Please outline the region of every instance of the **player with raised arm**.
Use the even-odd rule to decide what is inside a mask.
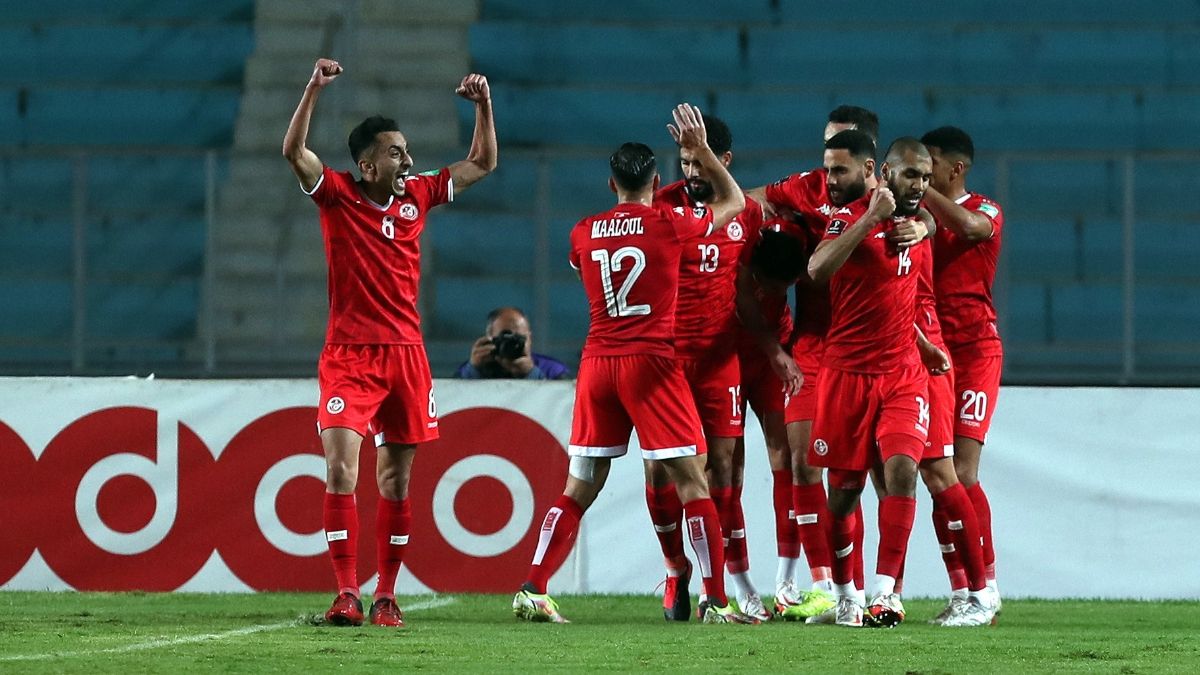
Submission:
[[[829,510],[832,516],[830,538],[837,603],[836,623],[848,626],[863,626],[863,610],[854,581],[855,512],[870,467],[877,462],[883,465],[887,491],[880,508],[880,536],[875,580],[868,611],[871,625],[893,627],[904,619],[904,610],[894,586],[903,563],[915,513],[917,463],[923,454],[928,422],[926,373],[914,339],[917,276],[914,269],[931,252],[924,241],[894,243],[888,236],[899,225],[913,219],[930,219],[920,208],[920,197],[898,186],[898,176],[913,172],[926,177],[932,160],[916,139],[900,138],[888,149],[883,174],[889,183],[866,195],[866,178],[874,169],[874,140],[861,131],[847,130],[834,135],[826,144],[825,161],[832,199],[839,207],[807,266],[812,279],[829,283],[832,312],[816,386],[817,396],[809,463],[829,469]],[[901,192],[906,198],[897,202],[893,192]]]
[[[409,538],[411,518],[408,487],[416,445],[439,437],[431,376],[419,326],[417,299],[420,259],[419,240],[429,209],[445,203],[496,168],[498,152],[488,82],[482,75],[470,74],[461,81],[456,93],[475,104],[475,127],[468,158],[429,174],[408,175],[413,164],[408,141],[392,120],[375,115],[351,130],[348,146],[361,178],[327,167],[306,144],[311,117],[321,91],[344,71],[337,61],[319,58],[286,133],[282,151],[304,190],[318,206],[328,266],[329,324],[318,368],[319,390],[318,427],[327,465],[323,525],[339,590],[324,618],[335,625],[360,625],[364,619],[357,577],[358,516],[354,493],[358,481],[359,451],[365,437],[370,436],[378,449],[375,473],[380,494],[375,533],[379,576],[370,613],[371,624],[403,627],[403,614],[395,603],[394,586]]]
[[[715,191],[705,207],[671,207],[653,200],[659,181],[651,148],[639,143],[625,143],[610,157],[610,187],[618,198],[615,208],[581,220],[571,231],[570,263],[580,274],[589,303],[591,321],[579,369],[569,453],[571,460],[564,492],[545,515],[527,581],[513,599],[513,614],[530,621],[566,622],[547,592],[548,579],[561,565],[573,545],[581,517],[603,488],[612,458],[626,454],[632,430],[636,428],[644,459],[662,463],[683,504],[686,533],[695,553],[706,596],[699,609],[705,623],[759,623],[731,607],[724,590],[724,558],[720,523],[704,477],[705,440],[696,408],[673,348],[681,256],[685,249],[727,225],[745,209],[745,200],[735,181],[709,147],[700,110],[683,103],[672,112],[675,124],[668,127],[674,140],[702,166]]]
[[[723,229],[688,244],[683,250],[675,322],[675,352],[696,403],[707,443],[706,472],[710,495],[716,507],[724,536],[726,567],[738,591],[737,602],[741,612],[764,621],[772,618],[750,579],[744,519],[741,504],[745,452],[737,454],[743,430],[740,372],[736,347],[735,277],[739,258],[748,235],[762,225],[762,210],[754,200],[746,200],[746,209]],[[668,620],[688,620],[690,613],[689,579],[691,567],[683,553],[681,524],[684,508],[661,462],[644,460],[647,484],[646,495],[653,525],[663,550],[667,571],[663,601],[664,615]],[[706,205],[715,195],[714,186],[694,151],[680,147],[680,165],[684,179],[657,190],[654,202],[689,210]],[[723,120],[707,114],[703,116],[709,147],[727,169],[732,159],[732,135]]]
[[[990,505],[977,477],[981,456],[999,391],[1004,350],[997,329],[992,294],[1004,221],[1000,205],[985,196],[967,191],[966,179],[974,160],[974,143],[967,133],[955,127],[942,127],[926,133],[922,138],[933,159],[933,176],[924,203],[940,225],[935,240],[934,272],[936,303],[953,364],[957,416],[954,433],[955,470],[975,509],[982,537],[987,583],[993,592],[994,610],[999,612],[1000,602],[996,581]]]

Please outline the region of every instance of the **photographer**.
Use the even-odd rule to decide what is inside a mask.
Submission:
[[[528,320],[520,310],[514,307],[501,307],[488,313],[485,334],[473,344],[468,362],[462,364],[456,372],[455,377],[463,379],[493,379],[500,378],[544,380],[568,379],[569,374],[565,365],[554,358],[532,352],[532,340]]]

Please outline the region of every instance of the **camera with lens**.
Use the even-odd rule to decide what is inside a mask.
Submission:
[[[526,339],[525,335],[517,334],[510,330],[505,330],[492,338],[492,343],[495,348],[495,354],[497,358],[502,358],[511,360],[515,360],[525,356]]]

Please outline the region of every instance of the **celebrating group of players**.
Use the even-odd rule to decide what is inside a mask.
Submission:
[[[580,221],[571,232],[571,263],[581,275],[590,304],[591,323],[579,370],[566,490],[545,516],[528,580],[514,599],[514,613],[527,620],[565,622],[545,585],[571,548],[580,518],[603,487],[611,458],[624,455],[635,427],[645,463],[647,502],[667,567],[663,612],[668,620],[689,619],[692,565],[682,552],[685,534],[693,548],[703,585],[698,614],[706,623],[757,623],[774,617],[851,626],[895,627],[905,616],[900,596],[907,545],[915,517],[918,474],[934,499],[933,519],[952,587],[951,601],[934,621],[946,626],[987,626],[999,609],[987,502],[975,476],[999,382],[1001,352],[990,295],[1003,219],[996,204],[964,189],[974,152],[969,135],[951,126],[892,142],[876,178],[877,116],[865,109],[843,105],[828,116],[823,166],[743,193],[730,174],[731,134],[724,123],[684,103],[675,110],[672,131],[685,180],[660,188],[654,157],[648,146],[627,142],[610,159],[616,207]],[[743,413],[747,403],[757,414],[771,455],[779,562],[773,608],[766,607],[749,578],[741,504]],[[862,492],[870,474],[879,497],[879,550],[869,603],[864,589]],[[793,574],[802,547],[812,575],[812,590],[798,591]],[[738,587],[738,602],[730,602],[723,584],[726,569]],[[795,321],[786,307],[787,288],[796,285]]]
[[[580,519],[605,484],[611,459],[625,454],[635,427],[645,464],[647,504],[667,567],[663,610],[668,620],[689,620],[692,565],[682,550],[687,536],[704,586],[696,614],[708,623],[755,623],[775,617],[852,626],[894,626],[905,618],[900,596],[906,547],[915,516],[918,473],[934,499],[933,519],[951,582],[951,601],[935,621],[948,626],[986,625],[998,611],[988,505],[975,474],[999,384],[1001,353],[990,292],[1003,220],[996,204],[964,188],[974,153],[969,136],[951,126],[892,142],[876,178],[877,117],[865,109],[843,106],[828,116],[823,166],[744,193],[729,173],[732,139],[726,124],[682,103],[668,128],[676,143],[685,180],[660,188],[655,156],[643,143],[625,143],[609,159],[616,207],[580,221],[571,232],[570,262],[581,275],[592,318],[579,369],[566,488],[545,516],[527,581],[512,601],[515,615],[529,620],[565,622],[545,585],[572,549]],[[389,118],[371,117],[350,132],[349,147],[361,178],[328,168],[305,144],[319,93],[343,71],[338,62],[320,58],[288,128],[282,152],[319,211],[329,269],[330,324],[319,364],[318,426],[328,465],[323,522],[339,591],[325,618],[336,625],[360,625],[365,619],[357,581],[358,513],[354,497],[362,440],[374,436],[379,497],[375,534],[380,576],[369,615],[375,625],[404,626],[393,588],[409,541],[411,510],[407,494],[416,444],[437,438],[436,407],[416,309],[420,238],[427,212],[493,171],[498,153],[488,82],[478,74],[467,75],[457,93],[475,104],[475,129],[468,157],[438,171],[412,177],[408,141]],[[759,417],[772,466],[779,563],[774,601],[767,608],[749,579],[741,501],[744,414],[747,403]],[[864,521],[858,502],[869,472],[880,498],[878,559],[870,603],[866,603],[862,549]],[[812,575],[812,590],[798,590],[794,574],[802,548]],[[724,592],[726,569],[738,587],[737,603]],[[795,286],[795,320],[786,303]]]

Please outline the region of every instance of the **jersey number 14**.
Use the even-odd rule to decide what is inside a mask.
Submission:
[[[607,250],[601,249],[592,251],[591,259],[599,264],[603,291],[608,315],[612,317],[622,317],[646,315],[651,314],[651,307],[647,304],[628,305],[628,297],[637,279],[646,267],[646,255],[641,249],[631,246],[626,246],[615,251],[611,256]],[[620,288],[614,293],[612,273],[623,271],[625,260],[630,260],[632,265]]]

